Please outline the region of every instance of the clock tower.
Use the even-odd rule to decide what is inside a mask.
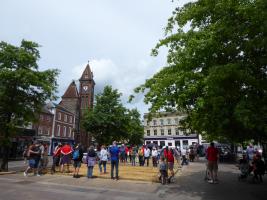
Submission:
[[[79,78],[80,86],[79,92],[80,96],[80,107],[81,115],[83,115],[85,110],[91,109],[93,107],[94,93],[94,89],[95,83],[93,79],[93,74],[88,63],[80,79]]]
[[[86,66],[84,71],[80,79],[79,78],[80,85],[79,89],[80,107],[80,123],[86,110],[89,110],[93,108],[94,94],[94,89],[95,83],[93,79],[93,74],[90,68],[89,62]],[[88,147],[90,143],[91,139],[89,136],[89,135],[81,126],[81,122],[80,125],[80,133],[77,139],[80,144],[81,142],[84,146]]]

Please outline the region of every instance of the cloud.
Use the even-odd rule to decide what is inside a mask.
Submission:
[[[95,94],[102,92],[104,87],[107,85],[111,85],[113,89],[119,89],[117,90],[123,94],[121,98],[123,103],[129,108],[135,108],[139,109],[141,113],[145,112],[147,108],[143,102],[143,94],[138,94],[133,102],[134,103],[127,103],[129,96],[135,92],[133,92],[134,88],[145,82],[146,79],[154,74],[154,72],[159,70],[161,66],[155,66],[156,64],[151,57],[146,60],[141,60],[134,63],[130,63],[126,66],[122,63],[116,63],[112,60],[108,58],[103,58],[99,59],[95,59],[91,60],[89,64],[94,75],[94,79],[96,84],[95,89]],[[76,80],[79,79],[87,63],[83,63],[74,67],[72,70],[72,73]]]

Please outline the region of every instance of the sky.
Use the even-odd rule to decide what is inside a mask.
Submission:
[[[176,1],[168,0],[44,0],[0,0],[0,41],[4,41],[16,46],[20,45],[22,39],[30,40],[36,42],[41,45],[40,50],[41,58],[39,62],[40,71],[53,68],[57,68],[61,71],[58,80],[58,96],[61,97],[64,93],[71,81],[79,79],[88,61],[93,72],[96,84],[95,89],[96,94],[103,91],[103,88],[107,85],[111,85],[113,89],[117,89],[122,95],[121,99],[123,104],[128,108],[137,108],[141,114],[148,112],[148,105],[143,104],[143,95],[138,95],[132,103],[127,103],[129,95],[134,94],[133,89],[143,83],[166,65],[166,61],[167,49],[161,49],[159,54],[156,58],[150,55],[152,47],[153,49],[158,41],[164,37],[164,28],[175,7],[183,5],[187,0],[181,0]]]

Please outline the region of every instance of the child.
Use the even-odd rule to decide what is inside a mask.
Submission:
[[[167,165],[165,161],[165,158],[163,157],[161,157],[161,161],[159,165],[160,177],[161,184],[166,184],[167,174]]]

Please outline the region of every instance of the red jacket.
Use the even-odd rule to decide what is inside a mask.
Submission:
[[[172,152],[169,148],[167,152],[165,148],[164,150],[164,157],[167,158],[168,163],[169,162],[174,162],[174,157]]]

